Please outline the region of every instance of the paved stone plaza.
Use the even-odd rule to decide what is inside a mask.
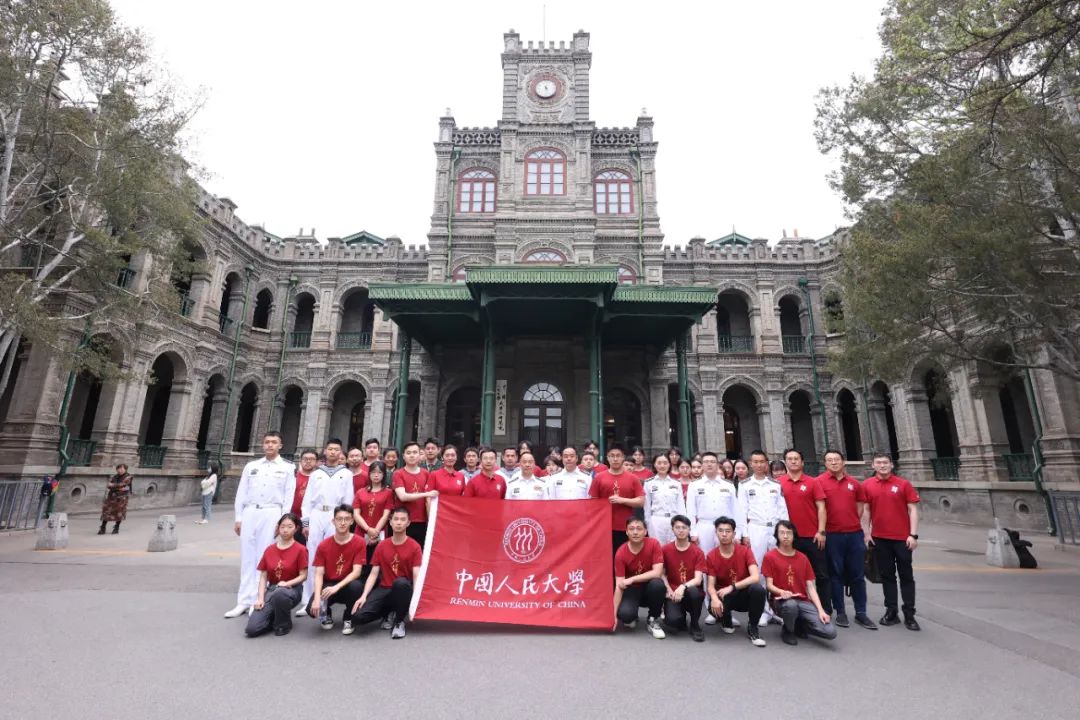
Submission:
[[[167,553],[145,553],[158,512],[133,512],[117,536],[96,536],[96,515],[73,516],[68,550],[35,553],[32,533],[0,535],[6,685],[0,718],[79,717],[118,720],[168,714],[204,718],[313,715],[320,718],[355,718],[376,707],[379,716],[442,717],[662,717],[676,710],[682,717],[882,717],[882,701],[902,718],[1075,718],[1080,694],[1080,554],[1054,550],[1051,539],[1033,536],[1039,571],[1001,570],[984,565],[984,529],[947,525],[924,525],[916,563],[921,634],[893,626],[874,633],[854,627],[843,631],[833,645],[806,639],[793,649],[780,643],[778,627],[765,630],[768,648],[755,650],[740,633],[728,637],[711,627],[704,645],[680,635],[654,641],[640,624],[634,633],[595,634],[418,623],[399,643],[372,625],[351,637],[321,631],[313,620],[300,620],[287,638],[245,639],[242,620],[223,620],[222,613],[234,604],[239,555],[229,513],[219,506],[212,525],[197,526],[195,508],[178,508],[179,550]],[[881,615],[880,588],[870,585],[871,615]],[[782,676],[779,690],[766,685]]]

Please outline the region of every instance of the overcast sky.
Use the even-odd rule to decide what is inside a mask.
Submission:
[[[365,229],[380,236],[399,235],[406,244],[424,244],[430,226],[438,117],[450,107],[459,126],[495,126],[500,114],[502,34],[513,27],[525,42],[544,36],[543,3],[459,2],[454,3],[196,0],[166,3],[141,0],[112,0],[121,20],[150,34],[159,63],[192,92],[203,89],[207,101],[191,126],[192,159],[209,173],[207,189],[236,201],[240,218],[282,236],[315,229],[320,240]],[[696,234],[712,239],[732,231],[776,241],[784,230],[818,238],[847,223],[840,200],[827,186],[826,175],[835,163],[819,154],[813,138],[814,96],[822,86],[844,82],[852,73],[869,74],[880,48],[877,32],[883,0],[775,0],[771,2],[554,2],[546,2],[546,39],[568,41],[578,28],[592,33],[591,114],[598,127],[632,126],[643,106],[655,118],[660,219],[668,244],[682,245]]]

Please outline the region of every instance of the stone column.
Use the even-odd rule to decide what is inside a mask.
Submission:
[[[903,476],[910,480],[929,481],[934,480],[930,459],[937,456],[930,419],[930,410],[924,387],[912,384],[899,384],[892,389],[894,414],[902,472]]]
[[[319,422],[322,403],[322,391],[315,386],[310,386],[306,397],[302,415],[298,444],[303,447],[320,447],[320,432]]]
[[[59,462],[58,445],[60,435],[59,412],[65,391],[68,374],[52,351],[40,344],[31,348],[20,369],[5,422],[0,433],[0,465],[57,466]]]

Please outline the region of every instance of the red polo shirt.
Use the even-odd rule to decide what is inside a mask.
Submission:
[[[679,550],[674,541],[663,546],[662,553],[665,568],[665,572],[669,585],[673,589],[694,579],[696,570],[705,573],[705,555],[698,545],[692,543],[684,550]]]
[[[789,475],[783,475],[778,478],[787,507],[790,520],[794,525],[799,537],[810,538],[816,535],[818,528],[818,517],[816,501],[825,499],[825,494],[821,486],[814,477],[803,473],[798,481],[793,480]]]
[[[880,480],[876,475],[863,482],[862,486],[870,509],[871,537],[902,541],[906,540],[910,532],[910,520],[907,507],[909,503],[920,503],[920,497],[909,481],[893,474],[885,480]]]
[[[845,533],[862,531],[857,504],[866,501],[864,489],[860,482],[845,473],[839,480],[830,472],[826,472],[815,478],[825,494],[827,516],[826,533]]]
[[[644,497],[644,489],[641,481],[629,472],[624,471],[617,475],[604,471],[596,474],[589,491],[591,498],[605,499],[616,495],[628,498]],[[628,520],[633,513],[634,507],[620,504],[612,504],[612,531],[624,531]]]
[[[359,491],[362,487],[366,487],[369,483],[368,470],[368,466],[361,462],[356,474],[353,475],[353,490],[354,494]]]
[[[449,469],[444,466],[430,473],[428,486],[429,490],[436,490],[442,495],[455,495],[459,496],[463,494],[466,486],[464,475],[461,471]]]
[[[632,577],[650,571],[655,564],[663,563],[663,553],[661,545],[655,538],[645,537],[641,551],[635,555],[630,549],[630,543],[626,541],[616,552],[614,559],[614,571],[616,577]]]
[[[466,486],[463,495],[466,497],[476,497],[498,499],[504,499],[506,488],[506,480],[501,475],[497,473],[490,477],[480,472],[469,481]]]
[[[767,553],[761,567],[762,574],[771,579],[774,586],[781,590],[788,590],[797,598],[807,600],[807,583],[816,579],[811,564],[803,553],[796,551],[793,556],[784,556],[777,547]]]

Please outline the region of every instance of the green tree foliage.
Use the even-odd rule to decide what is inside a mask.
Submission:
[[[872,79],[853,78],[848,86],[826,89],[820,94],[816,130],[821,151],[838,155],[841,168],[832,179],[856,220],[844,251],[844,282],[848,332],[844,350],[836,359],[841,372],[901,377],[916,359],[929,353],[959,361],[975,359],[999,368],[1038,367],[1080,379],[1080,21],[1080,2],[1060,0],[891,0],[880,31],[884,50]],[[1014,354],[992,353],[1003,344],[1014,347]]]
[[[99,375],[109,372],[109,362],[97,343],[87,343],[75,353],[71,341],[86,325],[100,331],[116,323],[130,326],[166,309],[175,313],[179,300],[169,276],[173,254],[193,237],[196,228],[192,186],[180,155],[179,133],[191,113],[177,107],[175,90],[164,83],[149,61],[146,43],[139,33],[121,26],[104,0],[5,0],[0,3],[0,361],[0,393],[4,390],[19,338],[52,347],[74,367],[86,367]],[[138,278],[125,271],[133,261],[142,269]]]

